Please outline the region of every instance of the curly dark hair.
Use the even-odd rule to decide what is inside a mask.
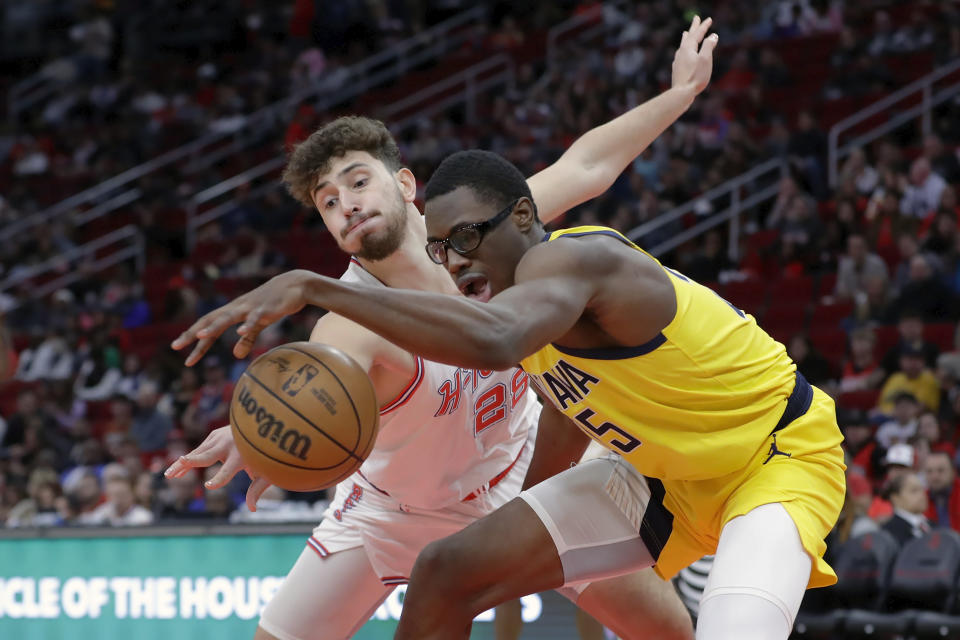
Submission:
[[[319,176],[328,172],[332,160],[343,156],[350,151],[365,151],[385,164],[388,170],[395,172],[403,167],[398,146],[389,131],[381,121],[359,116],[345,116],[328,123],[313,133],[305,140],[294,147],[283,173],[282,179],[291,195],[307,207],[315,207],[311,194]]]

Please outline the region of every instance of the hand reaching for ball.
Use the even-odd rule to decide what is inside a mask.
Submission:
[[[264,328],[286,316],[299,312],[305,306],[304,283],[317,275],[305,270],[294,270],[274,277],[264,284],[200,318],[177,338],[171,345],[174,350],[181,350],[196,341],[196,345],[184,363],[191,367],[205,354],[221,334],[233,325],[240,324],[236,332],[241,336],[232,353],[239,359],[248,355],[259,334]]]
[[[216,489],[225,486],[240,470],[244,470],[253,480],[246,493],[246,503],[251,512],[256,512],[256,502],[272,484],[264,478],[255,476],[244,464],[234,441],[230,424],[212,431],[197,448],[179,458],[166,470],[164,475],[169,478],[181,477],[191,470],[209,467],[218,462],[223,463],[216,474],[204,484],[206,489]]]

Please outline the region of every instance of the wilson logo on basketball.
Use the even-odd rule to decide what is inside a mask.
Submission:
[[[248,415],[253,416],[258,425],[257,431],[258,435],[277,444],[279,449],[299,458],[305,460],[311,445],[311,438],[294,429],[286,428],[283,421],[279,420],[260,405],[246,386],[242,385],[238,396],[239,404]]]

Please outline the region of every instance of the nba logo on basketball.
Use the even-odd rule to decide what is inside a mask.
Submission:
[[[304,364],[292,375],[286,380],[282,386],[282,390],[286,392],[291,397],[295,396],[303,389],[305,385],[317,375],[319,371],[316,367],[310,364]]]

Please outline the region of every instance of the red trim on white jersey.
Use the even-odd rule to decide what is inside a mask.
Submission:
[[[381,578],[381,582],[385,585],[389,585],[393,586],[403,584],[409,584],[409,578],[402,576],[388,576]]]
[[[322,558],[327,557],[330,553],[317,539],[312,536],[307,539],[307,545],[317,553]]]
[[[379,410],[381,416],[404,405],[416,391],[423,379],[424,375],[424,367],[422,358],[416,355],[416,372],[414,377],[404,390],[391,402]]]

